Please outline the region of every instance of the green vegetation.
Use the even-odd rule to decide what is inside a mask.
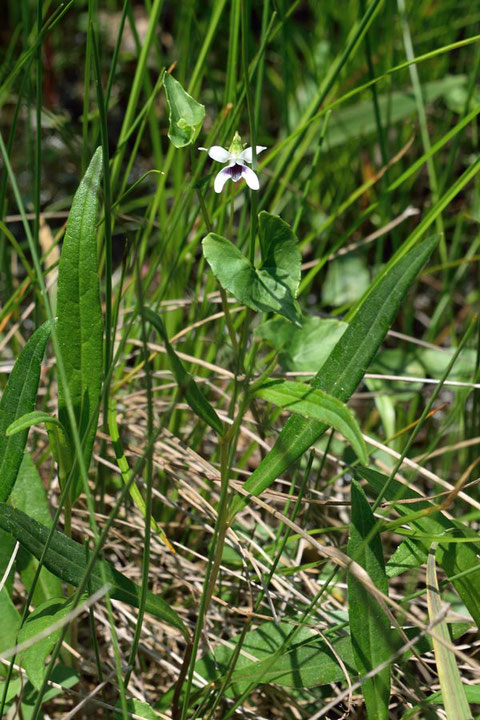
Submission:
[[[480,718],[480,673],[476,653],[480,618],[478,447],[480,443],[479,136],[480,7],[470,3],[436,2],[233,0],[68,0],[4,0],[0,53],[0,716],[8,718],[169,718],[177,720],[368,718]]]

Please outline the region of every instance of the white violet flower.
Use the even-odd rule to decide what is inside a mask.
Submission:
[[[223,163],[229,163],[217,175],[214,182],[214,189],[216,193],[220,193],[229,178],[234,182],[244,178],[248,186],[253,190],[259,190],[259,181],[255,172],[245,164],[247,163],[252,164],[252,146],[244,149],[240,135],[236,132],[229,149],[227,150],[220,146],[213,146],[209,148],[200,147],[199,150],[206,151],[213,160]],[[263,146],[256,146],[256,152],[257,156],[261,152],[267,148]]]

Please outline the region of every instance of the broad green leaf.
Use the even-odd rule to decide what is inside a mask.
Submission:
[[[58,577],[74,586],[78,586],[83,580],[88,563],[87,549],[58,531],[54,531],[52,539],[45,554],[44,561],[45,566]],[[0,527],[9,532],[30,552],[38,559],[41,557],[49,532],[49,528],[26,514],[0,502]],[[110,585],[110,596],[135,607],[139,606],[141,588],[132,581],[116,570],[106,561],[98,559],[95,563],[89,579],[89,592],[94,592],[103,588],[105,582]],[[145,609],[152,614],[176,628],[188,639],[189,632],[178,614],[160,597],[148,592]]]
[[[127,712],[138,718],[142,718],[145,720],[160,720],[166,716],[158,713],[148,704],[135,698],[129,698],[126,700]],[[123,720],[123,714],[120,709],[118,712],[115,712],[114,717],[118,720]],[[117,707],[119,707],[121,703],[117,703]]]
[[[71,610],[71,601],[56,597],[49,599],[38,606],[28,617],[18,634],[17,640],[18,644],[26,642],[43,632],[66,617]],[[45,661],[63,631],[61,626],[50,632],[47,636],[40,639],[20,654],[19,663],[23,665],[29,679],[34,687],[39,689],[42,683],[45,672]]]
[[[326,149],[331,149],[348,142],[378,132],[378,123],[371,100],[364,100],[340,109],[333,113],[326,132],[324,142]],[[378,94],[378,105],[383,124],[392,125],[404,119],[417,114],[418,108],[411,88]],[[453,88],[466,87],[467,77],[463,74],[445,75],[442,79],[422,82],[422,94],[426,105],[442,97],[446,99]]]
[[[407,571],[425,564],[427,560],[427,553],[417,542],[407,537],[398,547],[394,554],[387,563],[386,568],[387,577],[392,578],[397,576]]]
[[[258,228],[260,243],[262,250],[262,270],[277,278],[287,286],[294,299],[297,294],[301,276],[301,254],[298,248],[298,241],[295,234],[288,224],[280,216],[261,211],[258,216]]]
[[[451,359],[453,352],[442,350],[437,350],[430,348],[416,348],[415,355],[428,373],[434,378],[440,378],[445,371]],[[476,351],[468,348],[464,348],[450,371],[449,376],[449,380],[470,380],[474,374],[476,369]]]
[[[246,633],[240,654],[234,671],[230,680],[231,686],[228,695],[237,695],[253,685],[274,683],[287,687],[310,687],[345,681],[345,675],[334,654],[325,642],[314,631],[305,627],[300,630],[293,643],[282,653],[281,649],[293,627],[287,623],[265,623],[256,629]],[[209,682],[219,682],[227,674],[234,648],[220,645],[215,649],[214,656],[209,652],[196,662],[195,669]],[[355,673],[351,646],[349,636],[328,639],[352,675]],[[280,651],[281,653],[272,663],[271,656]],[[233,645],[238,641],[238,636],[231,639]]]
[[[213,407],[212,407],[198,387],[193,377],[185,369],[182,364],[169,340],[163,323],[159,315],[150,309],[146,307],[144,309],[145,317],[153,326],[161,336],[166,348],[170,366],[180,390],[184,393],[186,399],[189,405],[196,414],[208,424],[221,436],[224,434],[224,429],[223,424]]]
[[[433,644],[436,664],[447,720],[471,720],[473,716],[470,711],[454,652],[443,643],[451,643],[448,627],[445,620],[437,621],[443,609],[438,583],[435,561],[435,552],[437,544],[433,543],[429,553],[427,564],[427,601],[430,623],[434,624],[433,637]]]
[[[6,437],[6,430],[15,420],[34,410],[39,380],[41,365],[50,333],[50,323],[45,323],[35,332],[26,344],[16,361],[0,401],[0,502],[5,502],[8,498],[16,480],[18,472],[22,459],[28,433],[27,429],[11,437]]]
[[[15,485],[10,496],[10,501],[13,507],[27,513],[31,517],[46,526],[51,527],[52,522],[49,507],[41,478],[29,452],[25,452]],[[43,566],[38,577],[33,595],[33,603],[37,605],[53,597],[59,597],[62,593],[62,582],[44,566]],[[17,556],[17,567],[22,581],[27,591],[31,589],[38,565],[38,560],[21,544]]]
[[[255,394],[273,404],[308,418],[314,419],[339,431],[351,445],[361,462],[367,465],[368,457],[366,446],[361,431],[353,414],[349,408],[339,400],[321,390],[317,390],[303,383],[283,380],[272,380],[255,390]]]
[[[367,291],[343,335],[335,346],[331,354],[311,383],[314,388],[323,390],[345,403],[354,391],[391,325],[405,294],[438,242],[438,237],[423,241],[409,251],[389,268],[372,291]],[[254,496],[258,495],[265,489],[326,431],[327,426],[319,421],[306,419],[297,415],[291,415],[275,444],[244,485],[245,491]],[[232,504],[230,519],[249,502],[248,498],[237,496]]]
[[[0,653],[15,647],[17,634],[20,626],[21,618],[19,613],[15,607],[5,587],[0,592]],[[0,666],[0,672],[3,672],[4,666]]]
[[[192,98],[183,88],[181,84],[168,73],[164,74],[164,85],[169,112],[169,125],[168,136],[173,145],[177,148],[186,146],[194,142],[202,126],[205,115],[205,107]]]
[[[353,256],[347,256],[347,257],[335,259],[329,262],[325,279],[322,288],[322,300],[324,304],[334,307],[351,304],[360,298],[363,293],[368,287],[370,283],[370,275],[364,263],[360,258]]]
[[[83,443],[85,464],[88,469],[90,461],[96,430],[102,380],[102,365],[103,321],[100,302],[99,272],[97,257],[96,227],[98,206],[98,194],[102,169],[102,149],[98,147],[74,197],[67,224],[58,270],[57,315],[57,331],[59,345],[79,433]],[[65,390],[59,377],[58,386],[58,417],[68,434],[71,446],[74,447],[72,431],[65,398]],[[81,491],[80,479],[71,492],[73,501]]]
[[[71,458],[72,456],[68,438],[65,429],[60,421],[55,417],[42,411],[34,411],[19,418],[8,427],[6,432],[7,436],[13,435],[23,430],[39,424],[45,424],[47,429],[51,448],[54,457],[60,468],[60,479],[64,478],[71,468],[72,462]]]
[[[289,269],[283,266],[279,268],[273,265],[256,269],[242,252],[227,239],[214,233],[209,233],[202,241],[204,255],[212,270],[222,287],[230,292],[238,301],[259,312],[276,312],[297,325],[301,325],[301,314],[291,289],[295,284],[297,273],[295,265],[291,269],[292,273],[290,277]],[[270,252],[267,257],[268,262],[273,263],[277,258],[284,261],[279,249],[277,253]]]
[[[348,573],[349,620],[353,652],[357,670],[361,678],[388,660],[394,653],[389,619],[377,600],[352,574]],[[353,481],[351,487],[351,525],[347,552],[349,556],[365,569],[376,588],[385,594],[389,593],[385,568],[380,533],[371,534],[377,523],[360,485]],[[390,692],[390,664],[386,667],[364,682],[361,687],[367,710],[369,720],[386,720],[388,716],[388,708]]]
[[[309,372],[315,373],[322,367],[338,341],[348,326],[347,323],[334,319],[308,316],[303,319],[302,327],[296,327],[282,317],[275,318],[262,324],[256,332],[256,336],[267,341],[279,352],[278,361],[281,367],[286,371]]]
[[[480,541],[476,543],[447,543],[438,547],[437,558],[447,575],[452,577],[461,574],[461,577],[456,577],[452,582],[456,590],[471,614],[477,626],[480,627],[480,568],[477,555],[480,551]],[[442,512],[412,518],[410,524],[414,530],[433,535],[440,535],[454,531],[455,535],[461,537],[476,537],[475,533],[458,521],[451,521]],[[395,504],[395,510],[408,521],[408,516],[422,510],[431,509],[431,502],[424,501],[418,493],[394,480],[388,488],[384,496],[387,501],[394,501],[400,499],[419,499],[419,503]],[[367,468],[356,468],[355,472],[361,479],[366,479],[377,495],[382,490],[387,480],[385,475]],[[423,564],[428,548],[423,540],[411,538],[420,547],[417,554],[418,565]],[[390,560],[391,567],[399,566],[404,560],[404,551],[401,545]],[[410,557],[410,568],[412,562]]]

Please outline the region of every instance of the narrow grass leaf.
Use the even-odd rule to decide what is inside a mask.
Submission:
[[[75,195],[68,220],[59,264],[58,277],[57,310],[58,317],[57,326],[58,340],[79,433],[84,443],[85,466],[89,466],[95,436],[102,380],[102,369],[103,321],[100,302],[99,272],[97,256],[96,227],[98,204],[98,194],[102,169],[102,150],[98,147]],[[67,409],[63,384],[59,379],[58,396],[58,415],[69,436],[70,442],[73,447],[72,429]],[[81,490],[81,484],[78,480],[72,488],[72,498],[77,497]]]
[[[164,85],[169,112],[169,125],[168,136],[173,145],[177,148],[179,148],[189,145],[194,142],[198,135],[202,126],[205,115],[205,107],[192,98],[183,88],[181,84],[167,72],[164,77]]]
[[[365,464],[369,463],[365,442],[357,422],[351,410],[339,400],[321,390],[317,390],[302,383],[282,380],[273,380],[261,386],[255,390],[255,395],[262,398],[275,405],[307,418],[314,419],[339,431],[351,445],[360,461]]]
[[[26,344],[16,361],[0,401],[0,502],[5,502],[8,498],[16,480],[22,460],[28,433],[28,428],[15,435],[7,438],[6,429],[16,420],[34,409],[39,382],[41,365],[50,333],[50,323],[45,323],[35,332]]]
[[[433,644],[436,663],[445,711],[448,720],[471,720],[472,716],[466,696],[454,652],[443,643],[451,644],[447,623],[443,620],[436,622],[441,615],[443,610],[436,571],[435,554],[437,543],[433,543],[430,550],[427,563],[427,600],[430,623],[435,623],[433,630]]]
[[[296,272],[295,266],[291,276],[287,267],[278,267],[274,264],[278,256],[271,250],[265,259],[271,264],[260,269],[255,268],[245,255],[227,239],[215,233],[209,233],[202,241],[204,255],[215,276],[224,289],[228,290],[238,301],[259,312],[276,312],[297,325],[301,325],[301,313],[291,289],[295,284]]]
[[[362,677],[390,659],[394,651],[391,641],[390,621],[376,599],[350,572],[348,576],[349,620],[353,652],[358,673]],[[377,522],[360,485],[353,481],[351,487],[351,525],[347,552],[351,558],[360,564],[366,571],[377,589],[387,595],[388,584],[386,575],[380,533],[371,534]],[[390,692],[390,664],[361,685],[369,720],[386,720],[388,716],[388,708]]]
[[[376,285],[374,291],[368,291],[360,302],[356,313],[330,355],[311,383],[314,388],[323,390],[345,403],[355,390],[384,338],[398,310],[405,294],[437,244],[437,237],[423,241],[395,263]],[[252,495],[257,496],[265,489],[326,431],[327,426],[321,422],[293,415],[286,423],[275,445],[244,484],[244,489]],[[249,502],[247,497],[237,497],[232,505],[231,518]]]
[[[169,340],[163,323],[159,315],[149,308],[144,308],[145,317],[153,326],[161,336],[166,348],[167,354],[172,372],[181,391],[183,392],[188,403],[197,416],[204,420],[221,437],[224,433],[224,428],[221,420],[214,409],[210,404],[198,387],[194,379],[185,369]]]
[[[44,555],[44,565],[58,577],[77,587],[83,580],[88,563],[88,549],[58,531],[54,531],[51,541]],[[38,559],[41,557],[49,534],[49,528],[28,515],[5,504],[0,502],[0,527],[9,532],[30,552]],[[139,606],[141,590],[139,586],[112,567],[106,560],[96,560],[89,581],[89,592],[93,593],[104,587],[104,579],[109,584],[111,597],[135,607]],[[160,597],[148,591],[145,610],[179,630],[185,638],[189,639],[189,632],[178,614]]]

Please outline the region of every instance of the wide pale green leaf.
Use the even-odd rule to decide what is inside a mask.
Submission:
[[[98,147],[74,197],[67,224],[58,270],[57,315],[57,331],[59,344],[77,425],[83,443],[85,464],[89,467],[96,430],[102,380],[102,364],[103,322],[100,299],[99,273],[97,255],[96,228],[98,205],[98,194],[102,169],[102,149]],[[59,377],[58,388],[58,418],[67,431],[72,447],[74,446],[71,426],[65,399],[65,390]],[[72,500],[81,492],[80,480],[72,489]]]
[[[339,307],[343,305],[350,304],[359,299],[370,283],[370,276],[367,268],[361,259],[352,255],[335,259],[329,262],[325,280],[322,286],[322,299],[324,304],[334,307]]]
[[[183,88],[184,87],[167,72],[164,77],[164,85],[169,112],[169,125],[168,136],[172,143],[177,149],[188,145],[194,142],[202,126],[205,115],[205,107],[192,98]]]
[[[313,388],[324,390],[345,403],[357,387],[394,319],[405,293],[427,260],[439,239],[435,237],[424,241],[410,250],[394,264],[390,268],[376,284],[374,288],[365,294],[347,328],[312,383]],[[327,426],[323,423],[293,414],[281,432],[274,446],[245,483],[243,488],[251,495],[257,496],[265,489],[312,445],[326,431]],[[231,518],[249,502],[248,497],[237,496],[232,504]]]
[[[264,323],[256,330],[256,337],[266,340],[279,352],[278,361],[281,367],[286,371],[309,372],[316,373],[322,366],[327,359],[336,344],[348,326],[347,323],[334,319],[314,316],[305,316],[301,327],[296,327],[282,317],[275,318]]]
[[[61,597],[56,597],[48,600],[39,605],[28,617],[18,634],[17,642],[20,644],[28,641],[37,635],[43,632],[56,623],[60,622],[71,610],[71,601]],[[38,640],[20,654],[19,662],[24,668],[33,686],[39,689],[42,683],[45,672],[45,661],[62,633],[62,627],[60,626]]]
[[[289,289],[293,298],[296,298],[301,276],[301,254],[299,250],[297,237],[289,225],[279,216],[263,211],[258,214],[258,228],[260,244],[262,251],[262,264],[261,269],[285,284]]]
[[[348,573],[349,619],[353,653],[357,670],[361,678],[381,664],[389,660],[395,649],[391,640],[392,636],[389,619],[377,600],[352,573]],[[376,588],[385,594],[389,592],[384,562],[382,545],[379,533],[372,534],[376,521],[368,502],[360,486],[353,480],[351,488],[351,520],[349,540],[347,549],[348,555],[365,569]],[[364,682],[361,687],[367,710],[369,720],[386,720],[388,716],[388,708],[390,692],[390,664],[386,667]]]
[[[446,542],[440,545],[437,551],[437,559],[447,574],[453,577],[452,583],[476,623],[480,628],[480,574],[478,570],[478,553],[480,553],[480,543],[448,543],[448,536]],[[475,533],[459,521],[452,521],[441,512],[415,517],[413,514],[423,510],[431,510],[432,503],[422,500],[418,493],[394,480],[383,495],[387,501],[418,498],[419,502],[395,505],[395,510],[409,522],[408,517],[412,516],[410,523],[413,529],[425,534],[434,535],[454,534],[458,537],[476,537]],[[379,472],[364,468],[356,468],[355,473],[361,478],[366,479],[377,495],[382,490],[388,478]],[[421,539],[410,538],[410,542],[418,543],[417,566],[423,564],[428,550],[427,544]],[[401,544],[390,560],[389,565],[393,568],[405,562],[405,550]],[[408,558],[409,567],[412,567],[414,555]]]
[[[144,309],[145,318],[150,322],[160,335],[165,345],[172,372],[180,389],[184,394],[189,405],[196,414],[207,423],[221,436],[224,434],[224,429],[223,424],[216,412],[198,387],[193,377],[185,369],[169,340],[163,323],[159,315],[146,306]]]
[[[259,312],[276,312],[297,325],[301,325],[301,313],[290,288],[295,285],[296,267],[292,267],[293,275],[289,277],[288,269],[283,267],[279,269],[272,265],[266,268],[256,269],[242,252],[227,239],[214,233],[209,233],[202,241],[204,255],[214,274],[224,289],[228,290],[238,301]],[[268,256],[268,262],[273,263],[277,257],[272,251]]]
[[[51,527],[52,522],[48,503],[41,478],[29,452],[25,452],[15,485],[10,496],[10,501],[13,507],[24,512],[47,527]],[[37,580],[33,595],[33,603],[37,605],[53,597],[59,597],[62,593],[62,582],[43,565]],[[38,560],[24,547],[20,545],[16,564],[22,581],[27,591],[31,589],[38,565]]]
[[[287,623],[270,623],[266,622],[256,629],[246,633],[242,647],[244,654],[240,653],[235,669],[230,680],[231,686],[228,695],[238,695],[248,688],[260,684],[275,683],[283,686],[300,688],[317,686],[345,680],[345,674],[328,645],[313,631],[306,627],[300,630],[293,643],[282,653],[281,649],[293,627]],[[195,670],[210,682],[219,682],[226,674],[235,648],[219,645],[215,650],[214,657],[211,652],[206,654],[195,664]],[[346,637],[328,638],[351,674],[355,674],[350,638]],[[272,662],[271,656],[280,651],[279,656]],[[231,639],[233,645],[238,641],[238,636]]]
[[[28,433],[28,428],[13,436],[7,437],[6,430],[15,420],[34,410],[38,387],[41,365],[50,333],[50,323],[45,323],[35,332],[26,344],[16,361],[0,401],[0,501],[5,502],[8,498],[16,480],[22,459]]]
[[[427,601],[430,623],[434,624],[433,645],[437,669],[447,720],[469,720],[473,718],[467,699],[454,652],[444,644],[451,644],[448,627],[445,620],[437,621],[443,609],[438,583],[435,561],[435,551],[437,544],[433,543],[429,553],[427,564]]]
[[[338,430],[350,444],[362,463],[368,464],[368,456],[366,446],[361,431],[353,414],[349,408],[339,400],[323,391],[314,389],[303,383],[281,380],[273,380],[255,389],[255,394],[273,404],[308,418],[314,419]]]
[[[88,563],[87,549],[81,544],[74,541],[58,531],[54,531],[53,536],[44,557],[44,565],[58,577],[77,587],[83,580]],[[26,514],[0,502],[0,527],[9,532],[31,553],[39,560],[41,556],[49,533],[49,528]],[[112,597],[135,607],[139,606],[141,588],[132,581],[116,570],[106,561],[98,559],[95,563],[89,581],[89,592],[94,592],[104,587],[105,581],[110,587],[110,593]],[[188,639],[189,632],[178,614],[160,597],[148,592],[145,609],[149,612],[176,628]]]

